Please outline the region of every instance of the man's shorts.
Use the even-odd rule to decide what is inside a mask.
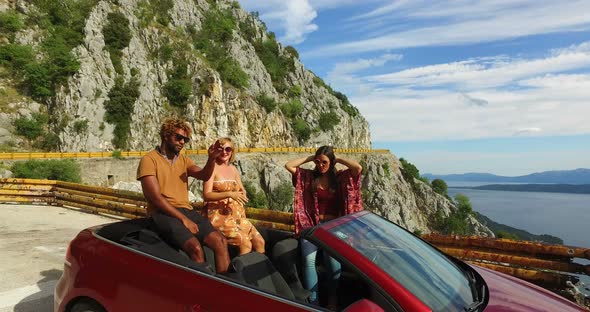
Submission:
[[[165,240],[174,247],[181,249],[186,241],[196,236],[199,241],[202,245],[204,239],[211,233],[215,231],[212,225],[208,219],[195,210],[191,210],[183,208],[178,208],[178,210],[192,221],[198,226],[198,231],[196,235],[190,232],[179,219],[159,212],[154,212],[151,217],[155,231]]]

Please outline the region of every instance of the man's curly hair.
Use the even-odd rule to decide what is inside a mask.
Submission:
[[[160,136],[162,140],[169,136],[174,134],[176,129],[182,129],[186,132],[186,136],[190,138],[192,131],[188,123],[184,119],[176,118],[167,118],[162,124],[160,130]]]

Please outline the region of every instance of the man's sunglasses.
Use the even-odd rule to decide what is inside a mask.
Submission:
[[[188,143],[190,140],[190,138],[179,134],[175,134],[175,138],[177,142],[178,141],[184,140],[185,143]]]

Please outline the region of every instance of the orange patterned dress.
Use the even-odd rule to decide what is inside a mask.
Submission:
[[[257,235],[261,235],[246,217],[244,208],[242,204],[230,198],[221,200],[207,202],[207,210],[208,218],[214,227],[224,234],[227,239],[229,245],[233,245],[240,246],[244,244],[249,245],[249,241],[253,239]],[[235,180],[220,180],[218,181],[213,181],[213,191],[218,192],[239,191],[238,184]]]

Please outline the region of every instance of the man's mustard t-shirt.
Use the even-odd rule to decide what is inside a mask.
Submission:
[[[153,150],[141,158],[137,171],[137,179],[139,180],[146,176],[155,176],[158,182],[162,196],[174,207],[192,209],[188,197],[188,168],[194,165],[193,161],[185,155],[180,154],[171,164],[167,158],[156,150]],[[155,211],[155,207],[153,207],[148,203],[147,211],[149,215]]]

